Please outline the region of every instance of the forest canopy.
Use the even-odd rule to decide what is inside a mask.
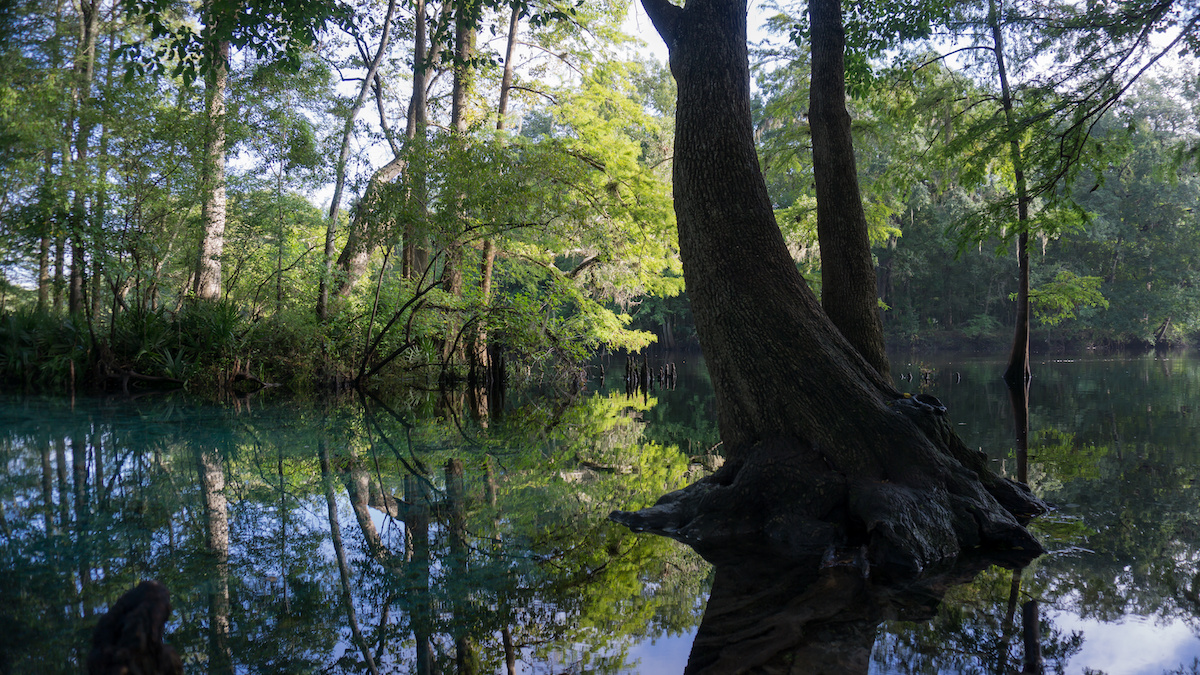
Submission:
[[[570,372],[594,351],[697,345],[682,276],[671,196],[676,86],[666,65],[642,55],[625,0],[565,4],[526,2],[290,2],[282,12],[269,3],[53,3],[24,0],[0,9],[0,376],[9,383],[60,388],[67,380],[112,385],[132,378],[216,384],[240,377],[305,386],[382,377],[486,376],[498,360]],[[847,97],[887,343],[893,347],[933,342],[998,350],[1015,328],[1018,250],[1026,250],[1033,340],[1079,347],[1192,343],[1200,330],[1200,291],[1192,281],[1200,227],[1196,218],[1194,9],[1179,3],[1113,3],[1092,7],[995,2],[983,8],[922,3],[860,3],[847,18]],[[810,57],[806,5],[784,2],[762,10],[764,40],[752,50],[755,139],[771,200],[794,261],[815,291],[822,288],[808,114]]]

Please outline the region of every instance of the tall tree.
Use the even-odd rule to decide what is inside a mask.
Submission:
[[[867,545],[874,565],[895,565],[909,572],[978,546],[1036,552],[1041,547],[1016,519],[1045,508],[1026,488],[991,474],[985,459],[961,444],[936,398],[901,396],[832,325],[794,265],[775,220],[756,156],[752,126],[746,31],[746,0],[689,0],[682,8],[664,0],[643,0],[643,5],[666,44],[678,86],[674,188],[680,250],[694,317],[713,383],[727,464],[719,471],[637,513],[615,512],[610,517],[631,527],[670,535],[714,556],[720,546],[756,544],[788,557],[808,558],[840,543]]]
[[[817,203],[817,226],[821,260],[821,300],[823,309],[833,323],[868,362],[886,377],[890,368],[884,345],[877,290],[866,217],[861,198],[851,132],[851,118],[846,106],[845,69],[844,63],[845,39],[840,0],[810,0],[812,68],[809,114],[813,152],[813,166]]]
[[[136,43],[127,50],[131,57],[128,75],[159,71],[171,64],[173,74],[189,80],[200,74],[205,77],[207,129],[205,152],[203,227],[193,285],[193,292],[201,299],[218,299],[222,296],[221,260],[224,244],[226,198],[225,193],[225,163],[226,157],[225,104],[231,49],[247,49],[262,59],[297,63],[301,51],[316,44],[318,36],[329,24],[345,20],[345,9],[338,0],[298,0],[284,4],[262,0],[206,0],[200,9],[201,28],[199,34],[190,22],[163,22],[159,16],[175,11],[172,0],[141,0],[127,4],[124,10],[134,17],[148,21],[152,49],[144,50]]]
[[[210,9],[205,28],[213,33],[205,42],[210,53],[208,57],[212,67],[205,73],[206,117],[203,179],[202,226],[193,291],[198,298],[206,300],[220,300],[222,292],[221,263],[226,222],[226,105],[225,101],[228,82],[228,65],[230,53],[230,43],[215,36],[220,30],[220,19],[211,12],[212,2],[205,5]]]
[[[1030,376],[1029,357],[1029,291],[1029,265],[1030,198],[1025,175],[1025,163],[1021,146],[1022,134],[1017,125],[1015,116],[1012,90],[1009,83],[1005,53],[1000,0],[989,0],[988,11],[988,22],[992,39],[992,49],[1000,91],[1000,98],[1008,140],[1009,155],[1014,177],[1017,212],[1017,245],[1018,285],[1016,313],[1013,342],[1008,364],[1004,374],[1005,381],[1013,388],[1023,386]]]
[[[376,81],[376,77],[381,63],[388,49],[391,31],[396,9],[396,0],[389,0],[383,22],[378,48],[369,62],[365,62],[366,72],[362,78],[357,96],[347,113],[342,134],[340,149],[335,169],[335,180],[334,193],[330,203],[324,248],[324,256],[316,306],[316,313],[319,319],[325,320],[328,315],[329,289],[333,267],[335,245],[342,195],[345,186],[347,162],[356,119],[366,101],[368,95]]]
[[[79,3],[79,38],[73,71],[71,114],[68,125],[75,125],[74,138],[73,178],[75,192],[72,202],[69,228],[72,255],[68,304],[69,314],[83,313],[83,286],[87,255],[87,229],[86,178],[91,135],[94,122],[90,102],[95,71],[96,48],[99,29],[101,4],[99,0],[92,0]]]

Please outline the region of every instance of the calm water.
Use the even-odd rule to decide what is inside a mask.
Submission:
[[[997,567],[947,571],[912,588],[881,588],[854,581],[822,586],[800,577],[714,569],[686,548],[658,537],[631,534],[604,519],[610,509],[643,506],[703,471],[688,459],[705,454],[718,440],[707,379],[693,358],[681,362],[679,388],[628,399],[616,377],[572,400],[551,394],[516,397],[501,409],[465,396],[415,393],[384,399],[299,400],[279,395],[210,403],[178,395],[93,399],[0,397],[0,673],[80,672],[94,622],[119,595],[144,577],[162,580],[172,592],[174,611],[167,633],[189,672],[505,673],[509,658],[518,673],[681,673],[691,650],[728,659],[783,650],[797,663],[822,663],[821,649],[841,654],[843,672],[901,673],[1018,672],[1039,651],[1048,673],[1191,673],[1200,651],[1200,450],[1200,359],[1083,359],[1035,363],[1030,410],[1029,480],[1058,510],[1033,525],[1050,552],[1019,573]],[[995,361],[901,358],[895,368],[943,400],[966,443],[989,452],[998,471],[1016,474],[1013,413]],[[714,603],[737,609],[699,627],[711,591]],[[739,620],[754,638],[722,642]],[[746,602],[746,588],[766,585],[768,601]]]

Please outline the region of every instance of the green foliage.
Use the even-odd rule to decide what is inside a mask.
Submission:
[[[0,314],[0,380],[28,389],[36,387],[63,388],[68,386],[73,375],[81,376],[85,373],[88,356],[86,351],[87,337],[86,328],[78,318],[54,317],[29,308]]]
[[[987,314],[979,314],[967,321],[962,328],[962,332],[965,337],[972,338],[976,338],[988,336],[996,333],[1000,330],[1001,325],[997,319]]]
[[[1060,270],[1052,281],[1030,290],[1029,297],[1031,306],[1038,320],[1047,325],[1057,325],[1066,319],[1074,319],[1076,310],[1082,307],[1093,307],[1108,308],[1109,304],[1100,291],[1102,279],[1098,277],[1081,277],[1068,270]],[[1011,294],[1009,299],[1015,299],[1015,294]]]

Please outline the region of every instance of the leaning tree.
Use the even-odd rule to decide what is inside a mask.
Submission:
[[[805,560],[836,546],[866,546],[873,565],[913,572],[976,547],[1037,553],[1042,548],[1018,521],[1041,512],[1045,506],[1023,486],[991,473],[984,454],[967,449],[951,428],[942,405],[934,397],[901,395],[832,324],[797,270],[775,220],[755,151],[751,117],[745,0],[689,0],[681,7],[664,0],[641,0],[656,29],[668,46],[671,69],[678,84],[674,186],[680,253],[693,314],[714,387],[726,463],[718,472],[637,512],[616,511],[609,517],[630,527],[674,537],[713,557],[730,548],[761,547],[773,555]],[[813,30],[842,30],[838,0],[813,0],[834,5],[835,21],[813,22]]]

